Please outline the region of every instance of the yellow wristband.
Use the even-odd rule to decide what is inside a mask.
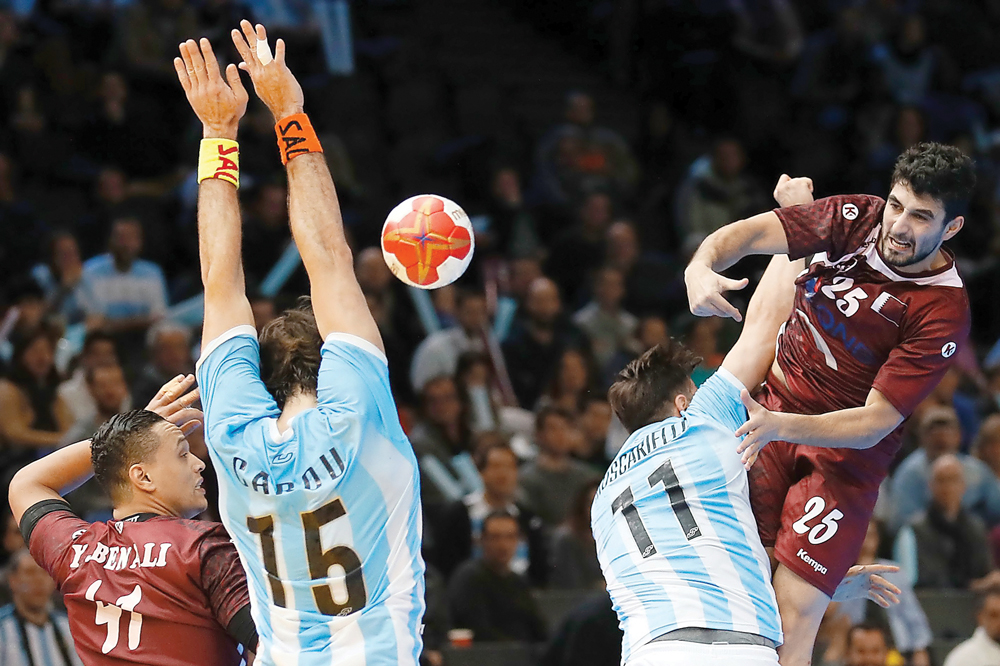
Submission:
[[[198,182],[213,178],[224,180],[239,188],[239,146],[237,141],[217,138],[206,138],[201,140],[199,153]]]

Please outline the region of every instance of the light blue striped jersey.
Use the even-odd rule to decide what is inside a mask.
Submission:
[[[632,652],[658,636],[678,628],[693,627],[749,632],[782,643],[780,619],[771,581],[769,561],[760,540],[750,504],[747,476],[736,450],[738,442],[733,433],[747,418],[739,397],[742,385],[731,373],[721,368],[698,389],[684,414],[642,428],[631,434],[611,465],[596,494],[592,509],[592,526],[607,587],[624,633],[623,664]]]
[[[133,261],[128,271],[119,272],[110,253],[90,258],[84,264],[81,278],[80,303],[87,314],[98,314],[113,320],[134,317],[159,316],[165,314],[167,307],[166,283],[161,268],[155,263],[139,259]]]
[[[424,566],[420,551],[422,525],[417,461],[400,425],[390,390],[385,356],[369,342],[350,334],[332,333],[323,344],[316,407],[296,415],[285,433],[277,431],[278,407],[261,380],[258,344],[254,327],[240,325],[208,344],[196,369],[205,415],[207,442],[219,478],[221,518],[234,540],[247,575],[252,612],[261,639],[257,660],[264,666],[311,666],[315,664],[346,666],[417,665],[422,646],[420,634],[424,605]]]

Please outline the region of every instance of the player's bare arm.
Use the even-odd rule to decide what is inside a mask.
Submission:
[[[205,309],[202,337],[203,345],[236,326],[253,323],[252,311],[246,295],[241,253],[241,221],[236,185],[219,178],[207,178],[199,184],[198,227],[201,274],[205,292]],[[237,67],[230,63],[223,77],[210,43],[204,37],[198,43],[190,39],[180,45],[180,57],[173,60],[177,76],[192,108],[203,125],[203,138],[236,139],[238,124],[246,110],[248,95],[241,81]]]
[[[718,272],[728,268],[744,257],[753,254],[785,254],[789,250],[784,230],[776,214],[769,211],[727,225],[709,235],[699,247],[685,271],[685,281],[687,289],[690,311],[697,316],[714,316],[729,317],[741,322],[742,316],[738,309],[725,299],[722,292],[744,289],[748,280],[735,280],[724,277]],[[798,205],[812,202],[813,183],[810,178],[792,178],[782,175],[774,191],[774,197],[781,206]]]
[[[86,440],[65,447],[21,469],[13,478],[9,487],[9,501],[14,518],[19,523],[24,512],[33,505],[46,499],[58,499],[83,483],[93,475],[90,440]],[[166,383],[146,407],[180,428],[187,438],[200,431],[202,421],[202,411],[191,407],[199,398],[198,389],[190,390],[196,381],[193,375],[180,375]]]
[[[820,447],[836,448],[866,449],[875,445],[892,432],[901,424],[904,418],[899,412],[879,391],[872,389],[864,406],[836,411],[818,415],[808,415],[773,412],[761,406],[745,390],[741,396],[750,416],[748,420],[736,433],[737,437],[747,435],[738,448],[747,467],[758,451],[772,441],[782,441]]]
[[[289,192],[289,217],[292,233],[310,280],[314,313],[322,338],[336,331],[353,334],[384,350],[380,334],[355,276],[351,251],[347,243],[335,187],[322,153],[309,153],[290,159],[287,164]],[[272,60],[265,27],[242,21],[242,32],[234,30],[231,36],[243,60],[241,67],[250,74],[256,93],[271,111],[276,122],[303,111],[303,96],[301,88],[285,63],[285,42],[280,39],[276,42]]]

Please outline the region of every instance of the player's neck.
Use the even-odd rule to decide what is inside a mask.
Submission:
[[[120,520],[138,514],[154,514],[162,516],[185,517],[180,516],[160,502],[154,496],[148,495],[137,496],[139,497],[134,496],[126,503],[114,507],[113,512],[113,519]]]
[[[290,426],[291,421],[299,414],[303,412],[316,407],[318,403],[316,395],[313,393],[298,392],[288,398],[277,422],[278,431],[282,433],[286,431]]]

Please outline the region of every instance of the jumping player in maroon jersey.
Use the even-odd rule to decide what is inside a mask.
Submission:
[[[238,643],[251,661],[257,643],[244,571],[230,538],[219,523],[188,520],[208,507],[200,476],[205,464],[190,452],[187,438],[199,431],[201,412],[189,407],[198,397],[198,391],[186,392],[194,384],[194,376],[180,377],[165,385],[147,408],[115,416],[100,428],[92,440],[70,445],[18,471],[10,485],[10,505],[32,556],[54,578],[63,594],[78,655],[87,666],[129,663],[159,666],[190,664],[237,665],[243,660]],[[87,523],[74,514],[59,494],[86,480],[93,473],[112,498],[115,519],[102,523]]]
[[[829,197],[812,203],[812,181],[783,177],[774,196],[785,207],[730,224],[707,237],[684,274],[692,313],[742,318],[721,293],[747,285],[717,274],[746,255],[788,253],[793,259],[815,255],[807,270],[797,278],[794,308],[779,337],[775,362],[756,401],[744,395],[750,419],[736,435],[748,435],[739,447],[751,469],[751,497],[762,540],[777,561],[773,581],[788,642],[779,650],[783,666],[808,664],[816,632],[834,590],[859,553],[881,482],[900,446],[901,424],[942,378],[959,346],[966,343],[970,324],[969,302],[952,254],[941,245],[960,231],[965,221],[958,212],[976,184],[973,162],[954,147],[924,142],[906,150],[897,162],[887,200],[865,195]]]

